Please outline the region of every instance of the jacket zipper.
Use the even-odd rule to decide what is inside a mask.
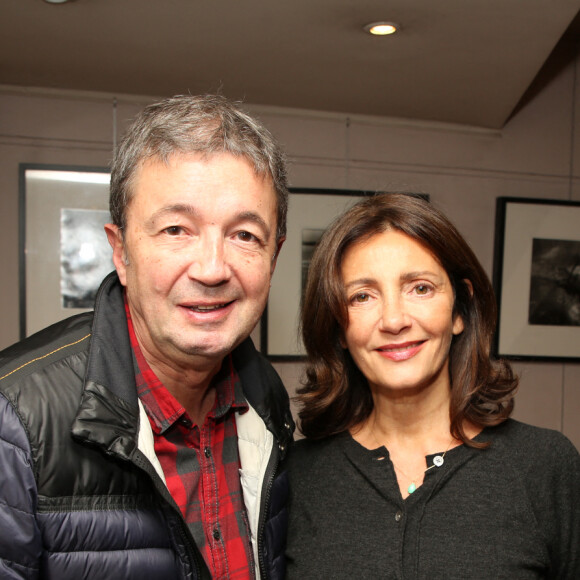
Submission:
[[[266,493],[262,503],[258,528],[258,553],[259,563],[258,561],[261,577],[265,580],[269,577],[266,573],[263,551],[263,542],[264,530],[267,517],[267,511],[270,504],[270,498],[274,477],[279,463],[278,456],[277,442],[274,438],[274,443],[272,449],[272,455],[264,477],[264,485]]]

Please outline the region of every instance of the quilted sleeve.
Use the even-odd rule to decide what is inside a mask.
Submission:
[[[35,579],[39,577],[39,564],[42,553],[41,535],[35,516],[37,501],[37,492],[32,463],[30,446],[24,429],[16,413],[4,396],[0,393],[0,578],[8,580],[13,579]]]

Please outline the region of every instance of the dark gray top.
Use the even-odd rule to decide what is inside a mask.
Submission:
[[[485,429],[475,440],[492,442],[486,451],[459,446],[446,453],[444,465],[426,471],[424,484],[405,500],[401,496],[387,449],[367,450],[345,433],[315,443],[304,440],[295,445],[288,464],[291,480],[290,524],[287,551],[288,579],[445,579],[530,579],[539,578],[580,579],[580,456],[571,442],[558,432],[539,428],[509,420],[498,427]],[[432,465],[433,456],[427,456],[427,466]]]

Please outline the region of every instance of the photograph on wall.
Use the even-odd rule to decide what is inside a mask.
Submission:
[[[112,254],[103,225],[110,220],[108,207],[110,175],[107,169],[31,164],[20,164],[20,334],[22,338],[63,319],[93,308],[96,289],[103,278],[113,269]]]
[[[94,304],[95,297],[100,284],[106,275],[114,269],[112,258],[111,248],[104,234],[104,225],[110,222],[110,213],[105,210],[92,210],[61,208],[60,252],[61,298],[63,308],[91,308]]]
[[[302,250],[301,273],[302,280],[301,285],[301,296],[303,296],[305,291],[307,278],[310,265],[314,252],[325,230],[323,229],[316,229],[306,228],[301,231],[302,243]]]
[[[580,241],[572,241],[534,238],[532,245],[532,259],[529,310],[529,325],[580,326]]]
[[[499,315],[495,346],[496,354],[501,357],[517,359],[573,361],[580,360],[580,226],[580,203],[557,200],[500,197],[497,201],[494,270],[494,286],[498,303]]]

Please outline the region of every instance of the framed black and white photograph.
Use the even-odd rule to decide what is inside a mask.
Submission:
[[[109,210],[61,208],[60,253],[61,306],[65,309],[77,308],[84,309],[93,307],[98,287],[104,278],[112,269],[111,248],[104,234],[104,225],[110,222],[110,215]]]
[[[113,269],[112,252],[102,226],[110,221],[108,206],[110,176],[107,169],[23,164],[20,169],[20,333],[23,338],[57,321],[93,308],[96,292],[103,278]]]
[[[519,359],[574,361],[580,360],[580,203],[555,200],[511,198],[503,197],[497,199],[494,271],[494,285],[498,301],[499,318],[495,352],[501,357]]]
[[[298,334],[299,311],[303,289],[311,257],[317,243],[325,230],[334,219],[364,197],[376,192],[353,190],[291,188],[288,213],[287,237],[279,257],[273,278],[267,307],[261,321],[261,351],[274,361],[284,361],[299,360],[304,356],[304,349]]]

